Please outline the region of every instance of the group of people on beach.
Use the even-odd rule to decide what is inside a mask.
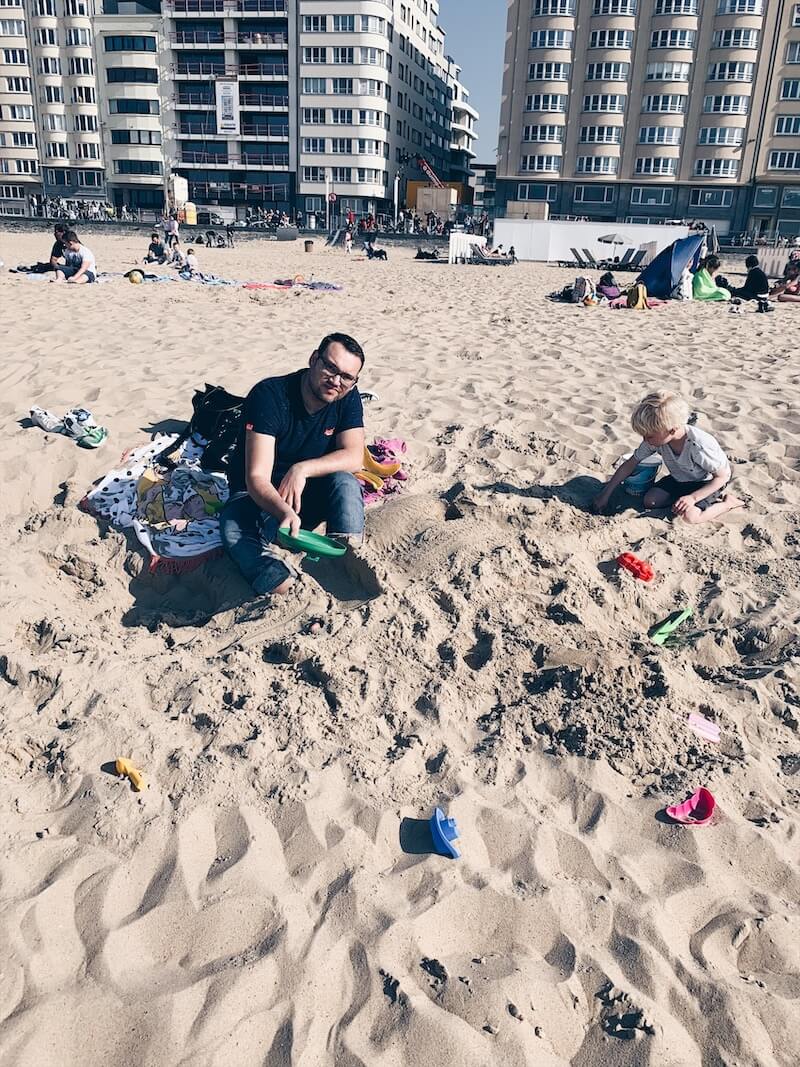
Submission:
[[[739,287],[732,286],[724,276],[716,274],[721,265],[718,255],[710,254],[703,259],[693,277],[692,287],[694,299],[704,301],[757,301],[761,310],[772,310],[769,300],[770,295],[780,302],[800,303],[800,252],[792,252],[784,270],[783,278],[772,287],[756,255],[749,255],[744,262],[747,272],[744,284]]]
[[[328,536],[347,546],[361,544],[366,522],[361,485],[354,475],[362,468],[365,439],[362,400],[357,388],[366,358],[362,346],[344,332],[327,334],[310,355],[308,366],[287,375],[266,378],[253,387],[245,400],[238,439],[229,464],[230,497],[220,514],[221,535],[225,549],[257,595],[285,594],[298,576],[291,563],[274,550],[279,528],[287,528],[293,534],[325,523]],[[729,491],[732,473],[728,458],[716,438],[693,424],[687,402],[671,390],[649,393],[633,410],[631,427],[643,439],[632,455],[619,465],[592,502],[595,512],[606,512],[615,492],[645,462],[658,454],[669,473],[647,489],[643,501],[646,509],[667,509],[691,525],[708,521],[744,504]]]

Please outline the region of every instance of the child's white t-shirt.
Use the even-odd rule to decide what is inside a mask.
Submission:
[[[716,439],[706,431],[690,425],[686,427],[687,439],[681,454],[676,454],[668,443],[659,447],[654,447],[643,441],[632,455],[640,462],[659,452],[669,472],[679,482],[708,481],[728,465],[727,457]]]
[[[86,245],[80,245],[75,254],[80,257],[81,266],[85,266],[87,270],[95,274],[97,273],[97,269],[95,257],[91,250]]]

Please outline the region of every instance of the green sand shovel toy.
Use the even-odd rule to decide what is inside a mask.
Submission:
[[[663,646],[667,644],[668,640],[671,636],[693,613],[691,608],[686,608],[682,610],[674,612],[664,620],[649,630],[649,636],[652,642],[658,645]]]
[[[281,527],[278,531],[279,542],[281,546],[292,550],[305,552],[310,562],[317,562],[320,557],[341,557],[346,553],[347,549],[331,538],[301,529],[296,536],[291,535],[289,527]]]

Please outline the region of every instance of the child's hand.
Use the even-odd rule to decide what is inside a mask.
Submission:
[[[672,510],[674,514],[682,516],[686,513],[688,509],[694,506],[696,502],[693,497],[688,495],[679,498],[674,502]]]

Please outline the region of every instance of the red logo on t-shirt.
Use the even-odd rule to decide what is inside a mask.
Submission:
[[[335,433],[335,429],[336,428],[333,427],[329,428],[325,428],[323,432],[325,436],[331,436]]]
[[[251,423],[247,423],[245,427],[246,431],[251,431],[254,429],[254,425]]]

